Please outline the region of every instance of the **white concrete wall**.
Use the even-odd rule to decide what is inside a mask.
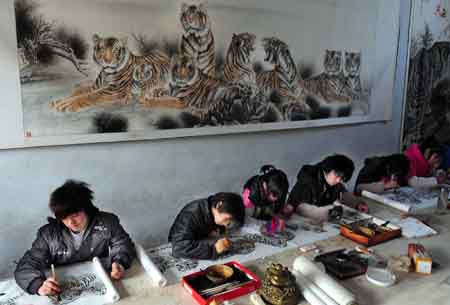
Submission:
[[[287,171],[292,184],[301,165],[319,161],[328,154],[343,153],[353,158],[358,168],[365,156],[398,152],[401,121],[403,80],[405,66],[409,3],[405,0],[402,9],[405,13],[401,22],[401,46],[398,61],[396,92],[393,104],[393,120],[385,123],[374,123],[336,127],[316,128],[231,135],[211,136],[164,140],[64,146],[22,149],[0,150],[0,188],[1,192],[0,211],[0,275],[6,275],[14,270],[13,260],[19,258],[30,245],[39,226],[45,223],[45,217],[49,215],[47,205],[49,193],[68,178],[84,180],[92,185],[96,195],[96,202],[100,208],[117,213],[128,230],[137,241],[146,245],[165,241],[171,223],[178,210],[189,200],[219,191],[230,191],[239,192],[246,179],[257,172],[261,165],[271,163]],[[4,82],[17,77],[17,69],[13,64],[0,68],[0,81]],[[0,53],[11,44],[10,33],[0,33]],[[11,89],[0,91],[1,99],[11,98]],[[6,6],[2,1],[0,11]]]

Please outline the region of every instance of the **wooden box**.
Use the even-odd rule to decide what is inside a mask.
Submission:
[[[376,231],[372,230],[375,234],[368,234],[367,230],[360,230],[359,222],[348,224],[340,224],[340,234],[362,245],[369,247],[392,239],[401,236],[401,228],[392,224],[382,225],[386,223],[386,221],[377,218],[373,218],[369,221],[380,227],[380,229]]]

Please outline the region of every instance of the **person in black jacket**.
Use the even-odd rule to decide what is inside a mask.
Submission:
[[[262,220],[271,220],[276,215],[280,213],[284,206],[289,187],[289,183],[285,173],[271,165],[264,165],[260,170],[263,175],[256,175],[250,178],[245,184],[242,196],[245,207],[249,209],[253,209],[252,217]]]
[[[30,250],[25,253],[18,263],[14,274],[17,284],[29,294],[50,295],[58,294],[61,290],[58,282],[53,277],[45,278],[45,271],[53,264],[57,266],[90,260],[96,257],[109,259],[111,267],[111,278],[120,279],[123,275],[125,269],[129,268],[135,256],[134,244],[119,222],[119,218],[114,214],[103,212],[93,205],[93,193],[86,183],[72,180],[68,180],[51,194],[49,206],[56,218],[49,218],[49,223],[40,228]]]
[[[314,165],[304,165],[300,170],[297,177],[297,181],[290,193],[284,213],[285,215],[289,216],[296,211],[301,215],[315,219],[319,221],[327,221],[330,215],[335,215],[338,210],[342,210],[342,207],[334,207],[333,204],[336,200],[341,199],[342,195],[347,192],[345,186],[341,183],[350,180],[354,170],[354,165],[352,160],[343,155],[333,155]],[[361,210],[365,210],[360,202],[356,207]]]
[[[218,238],[219,232],[223,232],[232,224],[243,225],[245,216],[245,209],[240,196],[233,193],[218,193],[207,198],[196,200],[187,204],[178,214],[170,230],[168,239],[172,244],[172,256],[177,257],[196,259],[216,259],[221,254],[228,250],[231,245],[231,241],[226,238]]]
[[[363,168],[360,171],[356,180],[354,193],[360,195],[363,190],[365,190],[376,193],[381,193],[387,190],[400,187],[407,184],[407,176],[409,171],[410,165],[408,158],[403,154],[392,154],[392,155],[377,157],[373,157],[365,159]]]

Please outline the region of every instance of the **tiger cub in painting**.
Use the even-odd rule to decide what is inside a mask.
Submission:
[[[187,106],[197,110],[205,110],[221,95],[225,88],[224,88],[219,80],[202,73],[198,67],[195,59],[189,56],[183,55],[174,55],[172,58],[170,68],[170,95],[181,100],[186,103]]]
[[[256,35],[249,33],[241,33],[239,34],[233,34],[231,42],[227,52],[224,67],[224,80],[230,83],[241,81],[252,83],[256,83],[256,77],[253,69],[251,56],[255,48]]]
[[[351,94],[353,99],[360,99],[362,94],[362,89],[360,76],[361,60],[361,52],[350,52],[346,51],[345,54],[345,63],[344,68],[345,66],[346,82],[346,86],[348,90]]]
[[[101,38],[97,35],[93,35],[93,41],[94,45],[93,54],[93,60],[101,69],[95,81],[75,89],[71,96],[63,99],[51,102],[51,107],[59,111],[78,111],[83,108],[106,103],[128,103],[132,93],[133,79],[133,75],[137,66],[141,65],[145,65],[147,70],[147,74],[151,76],[147,83],[151,86],[158,87],[164,87],[167,82],[168,72],[170,61],[167,55],[156,50],[151,53],[144,56],[138,56],[133,54],[128,48],[126,39],[118,39],[114,37]]]
[[[141,97],[147,94],[152,88],[148,88],[154,86],[148,85],[151,83],[152,75],[151,67],[145,64],[140,64],[136,66],[135,66],[133,70],[132,83],[131,93],[132,95],[137,97]]]
[[[152,76],[152,71],[151,67],[147,64],[142,63],[138,65],[134,68],[133,75],[131,93],[131,98],[136,98],[139,102],[140,106],[147,107],[157,107],[182,108],[186,107],[185,103],[178,99],[169,96],[169,89],[168,85],[163,87],[159,87]]]
[[[189,5],[183,2],[181,9],[181,13],[180,20],[184,31],[182,35],[180,47],[181,54],[194,58],[197,62],[198,69],[203,73],[211,77],[215,77],[215,42],[206,8],[204,4],[194,5]]]

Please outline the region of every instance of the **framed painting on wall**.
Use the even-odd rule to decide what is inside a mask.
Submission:
[[[403,126],[402,145],[404,149],[414,143],[420,143],[433,134],[440,143],[450,143],[450,18],[449,14],[450,0],[417,0],[412,1],[410,30],[408,77],[407,82]]]
[[[265,0],[218,1],[118,0],[14,0],[23,125],[25,142],[31,145],[47,145],[159,138],[337,125],[390,119],[398,39],[400,1],[346,0],[285,0],[276,2]]]

